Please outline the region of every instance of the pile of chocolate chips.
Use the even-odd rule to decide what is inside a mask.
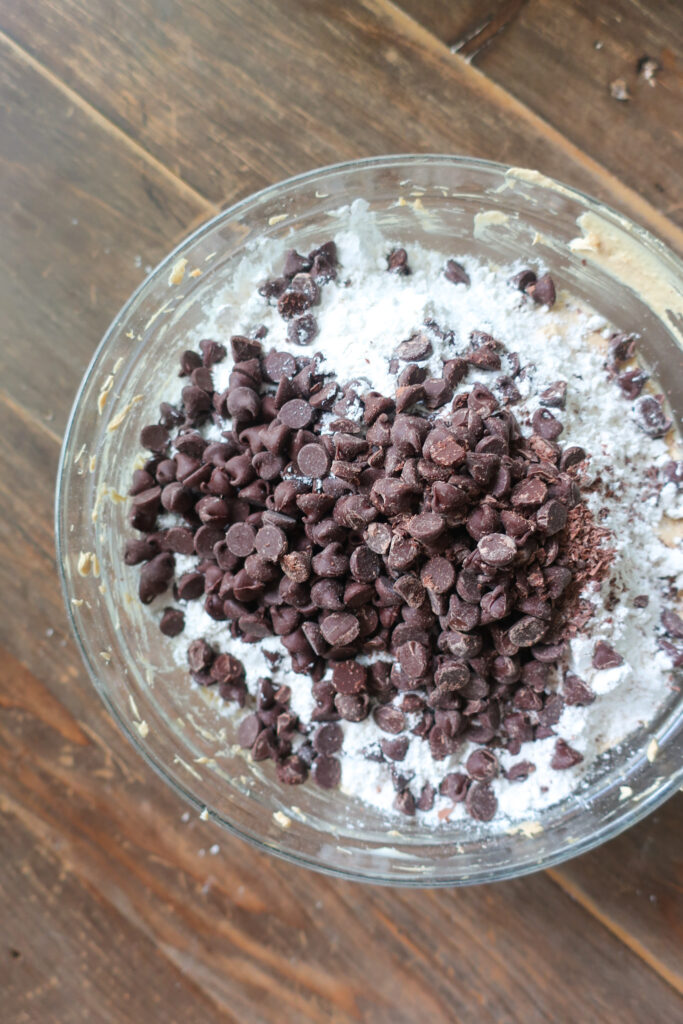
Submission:
[[[564,670],[577,553],[568,551],[568,522],[581,498],[572,469],[586,457],[582,449],[558,444],[565,390],[561,383],[546,390],[526,438],[509,407],[519,396],[512,378],[496,378],[500,399],[481,380],[453,396],[472,368],[479,375],[501,369],[500,342],[483,332],[473,332],[470,347],[444,363],[441,376],[430,379],[421,364],[432,354],[433,323],[398,346],[394,363],[398,383],[394,395],[363,391],[357,382],[344,387],[320,371],[320,357],[264,349],[265,329],[230,339],[234,364],[226,391],[214,391],[211,367],[227,355],[223,346],[209,339],[181,356],[181,374],[189,377],[180,408],[162,405],[160,422],[143,428],[140,441],[153,455],[133,476],[131,525],[144,535],[126,544],[126,563],[142,564],[138,593],[145,604],[166,591],[174,579],[174,552],[196,556],[197,564],[173,584],[176,599],[201,599],[208,614],[249,643],[279,635],[295,671],[312,677],[315,733],[288,710],[289,689],[260,680],[257,710],[240,725],[240,740],[256,759],[272,757],[284,782],[301,783],[310,771],[321,786],[335,786],[340,776],[341,719],[357,723],[371,714],[386,737],[376,755],[392,764],[397,807],[409,815],[432,807],[435,795],[430,785],[415,795],[398,767],[411,741],[405,714],[419,714],[413,742],[426,741],[436,761],[456,752],[465,739],[480,745],[461,772],[447,774],[440,790],[454,801],[464,800],[471,816],[488,821],[497,809],[490,781],[500,770],[495,748],[518,753],[523,742],[552,735],[565,703],[586,704],[594,698],[586,683]],[[288,322],[291,341],[307,345],[318,331],[312,309],[323,285],[337,273],[333,242],[305,256],[289,252],[283,275],[260,288]],[[194,680],[243,705],[247,695],[243,665],[229,654],[217,655],[204,640],[193,640],[187,655]],[[513,283],[539,301],[554,301],[553,282],[527,271]],[[563,770],[582,758],[559,738],[552,766]],[[170,636],[183,631],[183,611],[169,607],[160,626]],[[160,531],[156,519],[163,510],[181,515],[184,524]],[[224,428],[221,441],[208,442],[199,431],[210,420]],[[450,260],[444,272],[450,281],[467,283],[465,272]],[[524,778],[535,766],[521,761],[508,771],[508,778]],[[388,271],[408,273],[407,259],[390,254]],[[598,657],[618,664],[621,657],[604,643]],[[393,656],[361,666],[357,655]],[[294,754],[292,739],[297,730],[307,735]],[[557,678],[563,680],[560,691],[547,688]]]

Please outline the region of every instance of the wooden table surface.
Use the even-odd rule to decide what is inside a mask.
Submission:
[[[55,570],[52,505],[59,447],[73,395],[90,355],[114,313],[152,265],[191,228],[226,204],[282,177],[337,160],[390,152],[454,152],[532,166],[607,199],[683,252],[683,6],[679,0],[453,0],[192,0],[1,0],[0,5],[1,182],[0,505],[0,1016],[1,1024],[96,1022],[315,1022],[391,1024],[470,1022],[653,1022],[681,1020],[683,912],[681,795],[640,825],[600,849],[550,872],[495,886],[464,890],[404,891],[366,887],[325,878],[260,854],[186,812],[119,734],[92,690],[67,627]],[[642,57],[658,61],[652,82],[637,71]],[[609,86],[621,80],[630,99],[614,99]]]

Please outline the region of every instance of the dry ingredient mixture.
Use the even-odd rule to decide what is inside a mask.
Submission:
[[[214,688],[237,721],[237,739],[254,761],[270,759],[281,783],[314,783],[433,824],[468,814],[479,821],[517,820],[574,792],[592,763],[648,721],[670,694],[674,670],[683,664],[683,622],[674,609],[683,574],[681,547],[661,540],[664,518],[682,518],[683,465],[670,455],[671,421],[637,359],[638,336],[616,332],[538,268],[486,266],[470,258],[448,259],[418,246],[389,248],[362,204],[354,204],[347,229],[306,255],[290,249],[275,274],[266,249],[244,260],[225,302],[215,304],[202,331],[180,355],[180,387],[140,435],[149,458],[133,475],[131,524],[137,534],[126,542],[125,562],[139,566],[139,592],[195,685]]]

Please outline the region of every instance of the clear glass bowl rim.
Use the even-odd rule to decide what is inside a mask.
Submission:
[[[64,566],[67,548],[63,512],[65,484],[69,468],[70,441],[78,417],[82,396],[119,325],[134,307],[150,281],[166,273],[188,247],[218,226],[298,185],[311,185],[335,174],[351,171],[405,167],[407,174],[422,166],[449,166],[504,175],[513,169],[512,165],[474,157],[449,154],[428,153],[384,155],[339,162],[302,172],[252,193],[209,218],[181,240],[146,276],[114,317],[95,350],[79,386],[68,418],[58,464],[55,503],[55,543],[59,576],[68,619],[80,653],[93,685],[116,724],[137,752],[165,783],[200,813],[206,809],[193,793],[171,776],[123,719],[109,698],[96,664],[92,660],[81,637],[70,601],[72,595]],[[463,877],[424,879],[417,877],[371,875],[358,871],[344,870],[321,863],[314,857],[295,853],[279,844],[264,840],[208,809],[209,818],[234,835],[260,850],[268,852],[286,861],[332,876],[352,881],[408,888],[457,887],[512,879],[550,868],[596,848],[642,820],[683,787],[683,759],[680,768],[636,804],[629,805],[624,814],[575,843],[559,848],[541,860],[511,867],[505,864]],[[581,190],[541,174],[541,182],[531,182],[532,187],[556,186],[563,195],[588,211],[598,213],[629,234],[667,265],[676,278],[683,280],[683,261],[661,240],[626,215]]]

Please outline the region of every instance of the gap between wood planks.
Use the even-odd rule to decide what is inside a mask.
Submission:
[[[668,966],[660,961],[648,951],[646,947],[633,935],[621,927],[604,914],[594,900],[582,891],[580,887],[561,874],[561,870],[555,868],[546,870],[545,874],[571,898],[590,914],[612,934],[654,971],[676,991],[683,995],[683,979],[670,970]]]
[[[643,225],[679,252],[683,252],[683,230],[673,223],[663,214],[601,164],[572,142],[554,127],[458,53],[452,52],[448,45],[440,40],[391,0],[360,0],[366,6],[381,9],[402,35],[412,37],[415,43],[433,51],[437,55],[456,64],[460,73],[470,76],[472,86],[492,100],[500,108],[507,108],[511,115],[529,124],[593,176],[602,179],[626,213],[635,218],[640,218]]]
[[[486,94],[500,107],[508,108],[512,117],[519,117],[533,126],[597,178],[602,178],[629,209],[637,210],[646,222],[657,225],[657,232],[683,250],[683,232],[670,223],[667,218],[536,114],[458,54],[453,54],[447,46],[389,0],[365,0],[368,6],[379,8],[400,33],[412,38],[415,43],[433,51],[441,58],[456,62],[458,72],[469,75],[473,84],[481,93]],[[0,32],[0,36],[19,59],[29,66],[89,117],[96,124],[113,135],[184,194],[193,199],[209,216],[217,213],[220,208],[149,152],[124,131],[4,33]],[[646,963],[675,990],[681,991],[680,982],[667,967],[649,954],[636,939],[613,922],[578,888],[563,878],[559,872],[551,871],[547,874],[569,898],[573,898],[604,927]],[[61,444],[61,437],[46,424],[3,392],[0,398],[14,414],[35,424],[54,444]]]

